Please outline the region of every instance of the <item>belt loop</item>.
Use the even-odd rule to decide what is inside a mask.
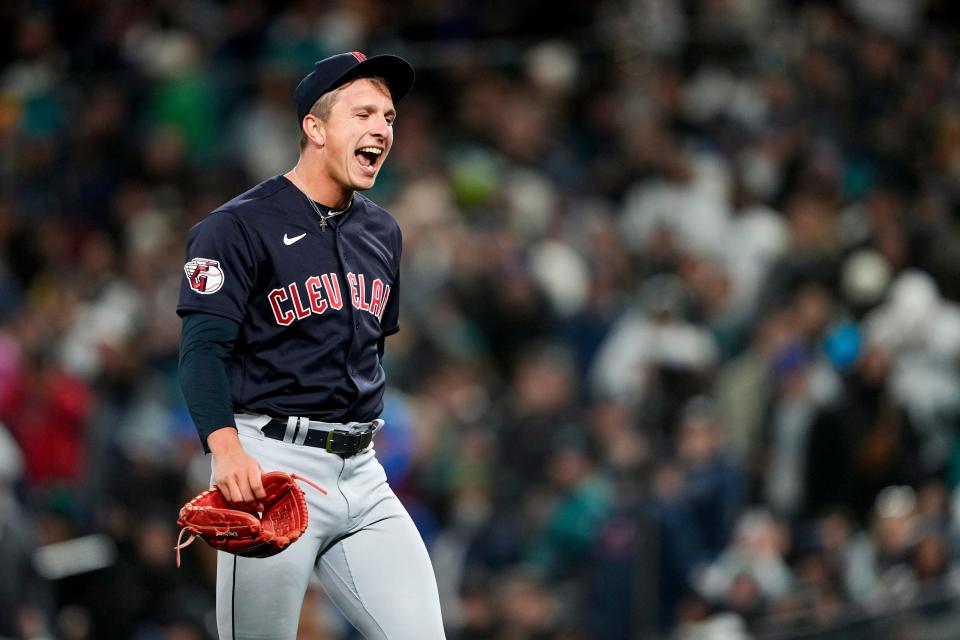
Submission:
[[[293,440],[294,444],[303,445],[309,432],[310,419],[303,417],[299,418],[297,418],[299,431],[296,434]]]
[[[293,442],[296,431],[297,425],[299,419],[295,416],[291,416],[287,418],[287,425],[284,434],[283,438],[283,442],[288,443]]]

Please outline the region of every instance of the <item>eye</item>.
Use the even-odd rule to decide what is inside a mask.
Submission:
[[[369,114],[365,112],[361,112],[357,114],[360,119],[364,119],[362,120],[368,119],[369,115]]]

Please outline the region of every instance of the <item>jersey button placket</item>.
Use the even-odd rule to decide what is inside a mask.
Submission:
[[[358,312],[353,305],[353,301],[352,290],[348,289],[348,294],[349,304],[346,305],[350,314],[351,321],[354,327],[354,335],[347,353],[348,363],[353,361],[352,353],[354,352],[353,345],[357,343],[360,324],[358,316]],[[336,250],[339,258],[342,272],[346,279],[346,274],[350,273],[350,265],[347,260],[347,253],[342,247],[340,241],[342,237],[340,225],[333,225],[336,233],[335,240]],[[356,368],[350,363],[347,368],[347,372],[351,378],[356,378]]]

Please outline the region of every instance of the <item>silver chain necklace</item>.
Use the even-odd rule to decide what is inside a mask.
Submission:
[[[301,192],[310,204],[320,219],[320,228],[321,232],[325,232],[328,225],[328,220],[347,211],[352,204],[353,195],[351,194],[350,200],[345,208],[335,211],[331,209],[330,213],[326,217],[321,211],[316,202],[301,188],[295,183],[293,183]],[[290,172],[295,176],[297,172],[296,167]]]
[[[327,220],[343,213],[349,209],[352,203],[352,195],[349,203],[344,209],[336,211],[332,210],[330,212],[327,216],[324,216],[317,204],[313,199],[309,197],[306,193],[302,192],[317,214],[320,219],[320,226],[321,232],[325,232],[328,225]]]

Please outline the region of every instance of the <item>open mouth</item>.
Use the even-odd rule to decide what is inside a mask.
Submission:
[[[361,167],[362,167],[371,171],[375,170],[383,154],[384,150],[380,147],[366,146],[356,150],[355,154]]]

